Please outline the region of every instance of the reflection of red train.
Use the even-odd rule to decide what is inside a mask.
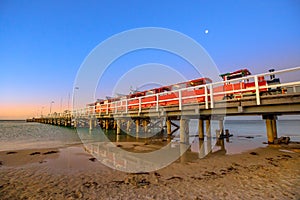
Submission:
[[[225,83],[217,85],[213,84],[209,88],[205,85],[213,82],[208,78],[201,78],[189,81],[152,89],[145,91],[140,91],[121,97],[113,98],[105,100],[101,100],[91,104],[88,104],[90,113],[106,113],[118,111],[125,111],[155,107],[160,106],[170,106],[182,104],[203,103],[207,97],[207,101],[211,100],[210,90],[212,90],[214,102],[215,101],[226,99],[238,99],[250,95],[254,95],[256,92],[255,82],[256,81],[242,78],[252,74],[247,69],[243,69],[230,73],[220,74]],[[257,83],[259,87],[259,91],[260,95],[281,92],[281,88],[269,88],[266,86],[274,84],[275,85],[280,83],[280,80],[273,75],[271,75],[269,80],[265,80],[264,76],[257,77]],[[182,102],[178,102],[180,98]],[[270,70],[272,73],[274,70]]]

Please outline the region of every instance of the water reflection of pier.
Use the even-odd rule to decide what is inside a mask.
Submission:
[[[139,139],[134,141],[130,138],[125,139],[116,134],[116,142],[94,142],[86,143],[85,148],[89,152],[100,161],[108,166],[124,171],[146,171],[149,169],[158,169],[171,163],[177,160],[183,162],[193,161],[195,159],[203,158],[207,155],[212,154],[226,154],[225,144],[225,140],[229,141],[229,138],[216,139],[216,137],[212,137],[203,139],[195,138],[190,146],[186,144],[170,140],[163,139],[157,140],[161,142],[153,142],[148,144],[149,139]],[[166,150],[158,154],[152,153],[161,149]],[[175,157],[175,160],[167,159],[170,157]],[[134,147],[140,147],[137,151]],[[152,147],[152,149],[148,147]]]

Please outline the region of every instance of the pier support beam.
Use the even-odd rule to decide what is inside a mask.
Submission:
[[[180,142],[186,144],[190,143],[189,142],[189,119],[181,118],[180,121]]]
[[[204,123],[203,119],[199,119],[198,124],[198,131],[199,139],[203,140],[204,138]]]
[[[98,125],[98,121],[97,117],[94,121],[94,127],[97,127]]]
[[[135,120],[136,128],[136,137],[138,137],[140,125],[140,120],[138,119]]]
[[[266,120],[266,127],[268,142],[269,144],[273,144],[274,143],[274,139],[278,138],[277,137],[277,129],[276,122],[277,116],[275,115],[263,115],[263,119]]]
[[[89,130],[92,130],[93,129],[94,121],[91,117],[89,120]]]
[[[148,129],[148,125],[147,127],[148,123],[146,119],[145,119],[141,122],[143,123],[144,133],[147,133]]]
[[[220,134],[223,135],[224,135],[224,119],[220,119],[222,120],[219,120],[219,124]]]
[[[132,120],[128,120],[127,122],[127,126],[126,129],[127,133],[129,133],[131,125]]]
[[[73,124],[74,128],[77,128],[77,120],[75,118]]]
[[[210,138],[211,136],[211,121],[212,120],[208,119],[206,121],[206,136]]]
[[[105,121],[105,129],[108,130],[109,128],[109,120],[107,118]]]
[[[117,120],[113,120],[113,129],[117,129]],[[119,123],[120,125],[120,122]]]
[[[278,138],[277,133],[277,125],[276,121],[277,117],[274,118],[276,119],[271,120],[273,133],[273,136],[275,139]]]
[[[172,134],[171,129],[171,120],[169,119],[166,120],[167,132],[168,136],[170,136]]]
[[[121,130],[120,125],[121,127],[121,121],[119,120],[115,120],[116,123],[117,135],[120,135],[121,134]]]

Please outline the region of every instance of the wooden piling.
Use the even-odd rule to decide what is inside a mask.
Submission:
[[[127,121],[127,125],[126,130],[128,134],[130,131],[131,124],[132,120],[131,119]]]
[[[274,143],[273,130],[272,123],[270,119],[266,119],[266,125],[267,133],[268,143]]]
[[[266,127],[268,142],[269,144],[273,144],[275,139],[277,138],[277,131],[276,122],[277,116],[273,115],[265,115],[264,114],[263,119],[265,119],[266,123]]]
[[[224,135],[224,120],[222,119],[220,120],[219,121],[219,128],[220,132],[219,133],[220,135]]]
[[[148,125],[147,127],[148,123],[146,119],[143,119],[142,124],[143,122],[144,133],[147,133],[148,129]]]
[[[211,137],[211,121],[212,120],[208,119],[206,121],[206,135],[207,137]]]
[[[109,128],[109,120],[107,118],[105,121],[105,129],[108,130]]]
[[[271,120],[272,126],[273,135],[274,139],[278,138],[277,135],[277,127],[276,118],[275,118]]]
[[[138,119],[135,120],[136,128],[136,137],[138,137],[140,124],[140,120]]]
[[[172,132],[171,131],[171,121],[172,120],[168,119],[166,121],[167,128],[167,132],[168,136],[170,136]]]
[[[117,120],[113,120],[113,129],[117,129]],[[120,126],[120,121],[119,124]]]
[[[204,124],[203,119],[199,119],[198,124],[198,131],[199,139],[203,140],[204,138]]]

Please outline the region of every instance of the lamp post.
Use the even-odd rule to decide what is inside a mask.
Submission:
[[[75,87],[74,89],[73,98],[73,110],[72,108],[73,112],[75,107],[76,110],[75,99],[76,90],[79,90],[79,87]]]
[[[50,104],[50,114],[51,116],[52,105],[54,102],[55,101],[51,101]]]

